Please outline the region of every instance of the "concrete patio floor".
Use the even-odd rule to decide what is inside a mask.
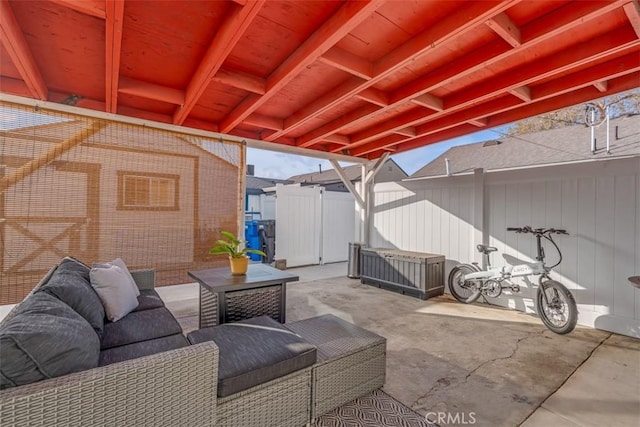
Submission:
[[[579,326],[572,334],[562,336],[549,332],[536,316],[483,304],[463,305],[446,295],[424,301],[366,285],[346,277],[346,263],[288,269],[301,279],[287,286],[287,322],[330,313],[387,337],[387,378],[384,391],[441,426],[460,425],[493,426],[636,426],[640,424],[640,340]],[[196,283],[159,288],[159,292],[186,331],[197,329],[198,289]]]

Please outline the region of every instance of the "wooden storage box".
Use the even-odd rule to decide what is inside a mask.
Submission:
[[[390,249],[370,248],[362,248],[361,253],[361,283],[373,285],[423,299],[444,294],[444,283],[445,257],[441,255],[406,251]]]

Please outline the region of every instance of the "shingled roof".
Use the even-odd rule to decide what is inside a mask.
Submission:
[[[591,129],[583,125],[577,125],[540,132],[492,140],[461,146],[453,147],[413,174],[411,178],[447,175],[445,158],[449,160],[450,174],[470,173],[476,168],[482,168],[486,171],[541,165],[640,155],[640,115],[633,115],[610,120],[610,153],[606,153],[606,122],[595,129],[596,143],[596,153],[591,153]]]
[[[328,169],[320,172],[307,173],[293,176],[289,178],[293,183],[308,184],[317,184],[324,185],[342,182],[335,169]],[[376,176],[376,182],[386,182],[404,179],[408,176],[404,171],[393,159],[389,158],[385,163]],[[361,180],[361,165],[354,165],[343,167],[344,172],[351,182],[355,182]]]
[[[292,181],[288,180],[270,178],[258,177],[251,175],[246,175],[246,192],[249,194],[259,194],[263,193],[264,188],[274,187],[277,183],[288,184],[294,183]]]

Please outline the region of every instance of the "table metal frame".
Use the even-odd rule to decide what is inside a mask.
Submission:
[[[265,264],[250,264],[247,274],[242,276],[232,276],[229,267],[208,269],[188,272],[188,275],[199,283],[199,327],[202,328],[264,315],[268,315],[284,324],[286,320],[286,283],[299,280],[298,276],[271,267]]]

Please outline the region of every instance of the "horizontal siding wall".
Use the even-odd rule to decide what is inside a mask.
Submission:
[[[371,247],[392,248],[446,255],[449,264],[469,259],[472,254],[472,240],[474,233],[473,216],[474,194],[472,177],[458,179],[424,182],[383,183],[375,185],[374,198],[374,208],[371,235]]]
[[[575,296],[579,310],[579,324],[640,338],[640,291],[629,284],[628,277],[640,274],[640,158],[633,158],[484,174],[484,207],[481,201],[472,176],[443,178],[392,184],[380,184],[375,187],[375,206],[372,224],[372,245],[443,254],[447,259],[447,271],[458,262],[470,262],[479,260],[474,246],[482,242],[483,231],[487,243],[498,248],[498,252],[492,254],[492,264],[501,265],[535,261],[535,240],[532,236],[505,231],[508,226],[522,226],[566,228],[571,236],[559,236],[556,240],[563,253],[564,259],[552,276],[566,285]],[[521,292],[513,294],[506,290],[500,298],[489,300],[499,305],[534,313],[537,282],[526,279],[513,279],[521,288]],[[545,244],[548,265],[557,261],[557,253],[551,244]]]

